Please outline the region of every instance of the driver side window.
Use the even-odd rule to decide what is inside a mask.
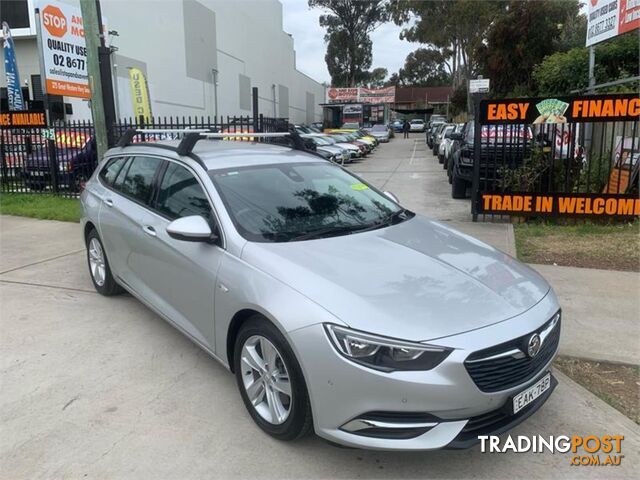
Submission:
[[[207,197],[200,184],[191,172],[182,166],[170,161],[161,182],[155,207],[163,215],[167,217],[171,220],[192,215],[199,215],[203,217],[208,221],[212,221],[212,211]]]

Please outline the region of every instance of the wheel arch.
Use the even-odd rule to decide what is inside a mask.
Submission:
[[[83,237],[85,241],[85,245],[87,244],[88,236],[92,229],[97,231],[97,227],[94,225],[92,221],[88,220],[85,224],[83,233]]]

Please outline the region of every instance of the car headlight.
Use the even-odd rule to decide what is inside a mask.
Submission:
[[[438,365],[451,353],[452,349],[443,347],[405,341],[366,333],[331,324],[324,324],[324,328],[331,342],[340,354],[355,362],[380,371],[389,372],[400,370],[417,371],[431,370]]]
[[[473,158],[460,155],[460,163],[464,165],[472,165],[473,163]]]

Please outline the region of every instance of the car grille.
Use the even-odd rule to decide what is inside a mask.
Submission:
[[[470,376],[481,391],[486,392],[495,392],[505,390],[521,384],[529,380],[538,374],[553,357],[558,347],[560,336],[560,311],[554,317],[537,330],[521,337],[471,354],[465,361],[465,366]],[[529,339],[533,333],[538,333],[542,339],[542,344],[538,353],[532,359],[527,353],[527,347]]]

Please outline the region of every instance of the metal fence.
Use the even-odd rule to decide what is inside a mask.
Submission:
[[[88,122],[77,121],[58,124],[50,128],[23,128],[0,130],[1,167],[0,172],[0,191],[15,193],[53,193],[64,196],[77,196],[82,189],[85,181],[90,177],[97,165],[98,161],[93,125]],[[287,132],[290,127],[287,118],[273,118],[260,116],[194,117],[156,117],[147,121],[142,118],[123,118],[114,127],[114,135],[116,139],[129,128],[142,128],[163,130],[192,128],[207,129],[224,133]],[[157,141],[181,138],[181,133],[161,133],[146,134],[136,137],[137,141]],[[248,135],[246,140],[253,139]],[[271,139],[264,141],[276,141]]]
[[[638,195],[640,156],[639,121],[619,121],[614,122],[579,123],[480,125],[480,134],[475,137],[474,151],[472,196],[472,212],[474,220],[505,221],[511,216],[485,212],[482,202],[489,194],[526,193],[538,196],[576,195],[580,194],[586,197],[598,195]]]

